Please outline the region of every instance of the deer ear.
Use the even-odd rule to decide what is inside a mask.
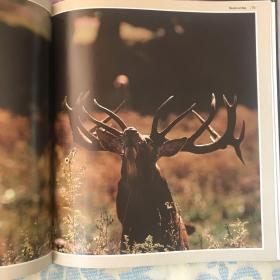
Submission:
[[[119,156],[122,152],[122,146],[121,141],[122,141],[120,137],[116,136],[109,132],[101,129],[97,129],[96,132],[97,135],[101,145],[104,149],[105,150],[115,153],[119,154]]]
[[[174,156],[176,154],[182,149],[186,142],[187,138],[185,137],[181,138],[172,140],[169,140],[165,142],[159,147],[157,152],[158,158],[163,156],[168,157]]]

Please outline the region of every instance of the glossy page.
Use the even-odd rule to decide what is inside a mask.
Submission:
[[[0,34],[1,38],[0,51],[0,168],[0,279],[8,279],[17,277],[37,271],[45,267],[51,260],[51,225],[50,202],[50,159],[49,108],[49,63],[51,34],[50,15],[48,11],[36,4],[30,2],[8,1],[2,0],[0,4]]]
[[[60,264],[88,267],[107,267],[129,265],[139,265],[173,263],[180,261],[235,260],[271,260],[276,258],[276,207],[274,203],[276,195],[276,155],[274,90],[272,20],[273,6],[270,2],[238,2],[128,1],[80,1],[61,1],[54,5],[54,93],[56,97],[56,189],[57,221],[55,247],[55,261]]]

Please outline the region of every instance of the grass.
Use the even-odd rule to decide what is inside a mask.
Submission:
[[[259,179],[257,113],[239,105],[237,114],[239,120],[245,119],[247,125],[246,135],[242,148],[246,165],[241,164],[231,148],[206,155],[195,155],[187,153],[181,153],[174,157],[160,159],[158,163],[162,174],[167,180],[174,199],[185,222],[191,223],[196,227],[196,231],[190,238],[190,249],[217,248],[261,247],[261,225]],[[58,158],[57,191],[59,218],[57,222],[56,243],[58,251],[83,254],[118,254],[120,246],[121,226],[116,216],[115,203],[118,183],[120,176],[121,161],[118,156],[105,152],[96,153],[87,151],[73,145],[67,114],[61,113],[56,124],[58,139],[56,153]],[[0,266],[32,260],[50,252],[50,232],[48,166],[47,151],[38,157],[30,147],[31,128],[27,118],[11,114],[9,111],[0,110]],[[131,111],[120,113],[128,124],[136,127],[143,133],[149,132],[153,116],[143,116]],[[171,131],[169,137],[174,138],[189,135],[194,131],[198,124],[191,116]],[[148,236],[143,244],[131,244],[126,251],[131,253],[161,250],[169,250],[160,244],[154,244],[152,236]],[[220,110],[213,126],[221,133],[224,129],[225,111]],[[174,116],[170,115],[162,122],[162,126],[166,125]],[[104,115],[96,112],[97,119],[102,119]],[[208,136],[204,134],[201,141],[208,141]]]
[[[201,249],[207,248],[208,249],[229,248],[246,248],[248,243],[248,237],[249,233],[246,227],[247,221],[243,222],[238,219],[236,221],[230,224],[226,224],[225,227],[225,231],[224,236],[222,240],[217,240],[211,233],[207,231],[202,235],[201,240]]]
[[[80,211],[81,194],[81,190],[83,186],[86,173],[86,168],[82,166],[75,166],[75,158],[77,151],[76,147],[70,151],[70,152],[65,158],[60,170],[58,170],[57,183],[57,190],[60,196],[61,207],[62,213],[56,224],[59,224],[60,228],[57,232],[62,232],[61,236],[56,236],[55,244],[57,249],[62,252],[67,253],[88,254],[88,253],[101,255],[112,252],[116,252],[119,248],[110,248],[110,243],[108,235],[110,226],[113,222],[113,219],[106,210],[101,210],[98,217],[96,217],[95,224],[95,234],[92,234],[90,230],[86,229],[91,227],[88,218]]]
[[[127,236],[124,237],[125,241],[124,242],[124,250],[121,252],[127,254],[146,253],[150,253],[162,251],[167,251],[167,249],[162,244],[158,243],[154,243],[152,235],[148,235],[143,243],[135,243],[131,245],[129,245],[129,237]]]
[[[245,166],[240,162],[231,148],[206,155],[195,155],[188,153],[181,153],[174,157],[160,159],[158,163],[164,176],[167,180],[174,199],[179,208],[184,221],[192,223],[196,227],[196,231],[190,238],[190,249],[246,247],[248,248],[261,247],[261,227],[259,177],[257,113],[239,105],[237,114],[238,118],[237,133],[243,118],[248,124],[246,130],[246,136],[242,146],[243,155],[245,160]],[[84,227],[83,241],[75,242],[77,248],[81,246],[79,250],[71,248],[71,252],[82,252],[86,254],[103,254],[118,253],[121,233],[121,226],[116,216],[115,205],[118,181],[120,177],[121,162],[119,156],[106,152],[89,152],[73,144],[67,115],[61,113],[56,124],[59,135],[59,140],[56,149],[58,157],[58,182],[57,195],[59,203],[59,217],[58,225],[61,231],[61,238],[65,239],[71,223],[64,218],[69,216],[76,217],[71,211],[78,210],[79,223]],[[83,176],[77,175],[76,182],[79,186],[75,200],[70,208],[66,198],[63,191],[63,187],[69,196],[71,192],[71,186],[66,181],[67,176],[63,175],[65,160],[73,148],[75,149],[75,159],[71,161],[71,168],[67,170],[73,175],[83,170]],[[143,116],[131,111],[127,111],[119,114],[130,125],[136,127],[142,133],[148,133],[152,120],[152,116]],[[181,123],[172,130],[169,137],[174,138],[190,135],[200,124],[191,117]],[[145,244],[135,244],[127,248],[128,252],[144,251],[148,248],[158,247],[161,251],[161,244],[153,244],[153,237],[148,235]],[[221,133],[225,128],[225,110],[220,110],[213,126]],[[170,115],[161,124],[163,128],[174,116]],[[199,142],[204,143],[210,140],[206,133]],[[94,114],[99,120],[105,116],[100,113]],[[67,246],[61,250],[67,250]],[[102,220],[101,225],[98,219]]]
[[[49,171],[48,152],[46,151],[41,155],[36,155],[30,145],[31,132],[31,128],[27,118],[11,114],[8,110],[0,110],[0,216],[0,265],[6,265],[28,261],[42,256],[51,251],[50,230],[49,201],[49,192],[48,177]]]
[[[75,157],[78,150],[74,147],[66,157],[58,172],[57,189],[58,193],[64,198],[60,206],[63,211],[57,224],[60,226],[61,236],[57,236],[55,243],[57,250],[64,253],[89,254],[95,255],[116,254],[120,254],[120,237],[114,240],[109,234],[115,222],[111,215],[104,209],[100,209],[99,216],[95,221],[95,230],[93,234],[86,229],[91,227],[90,220],[81,212],[79,203],[81,196],[81,192],[86,175],[86,168],[79,164],[77,168],[75,164]],[[223,230],[219,234],[223,234],[223,238],[217,237],[207,229],[199,235],[200,249],[237,248],[246,248],[249,243],[249,233],[246,227],[247,221],[242,222],[239,218],[229,224],[225,224]],[[124,236],[124,247],[121,252],[124,254],[149,253],[167,251],[173,251],[176,245],[167,247],[162,244],[154,242],[152,235],[148,235],[143,243],[136,243],[130,244],[129,240],[129,236]],[[171,230],[170,235],[174,235],[174,242],[176,242],[176,232]],[[167,207],[175,207],[168,204]]]

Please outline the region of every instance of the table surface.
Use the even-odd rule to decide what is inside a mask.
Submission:
[[[82,269],[67,267],[56,265],[51,265],[45,270],[39,273],[17,280],[33,280],[37,279],[42,280],[75,280],[79,279],[88,280],[165,280],[235,280],[280,280],[280,262],[209,262],[211,263],[189,264],[182,264],[166,266],[150,267],[139,267],[119,269]]]

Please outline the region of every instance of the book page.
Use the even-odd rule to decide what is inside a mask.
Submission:
[[[221,260],[276,260],[276,207],[274,203],[276,195],[275,126],[275,93],[273,89],[272,21],[273,5],[269,2],[221,2],[217,3],[177,1],[85,1],[63,1],[56,4],[53,9],[56,112],[56,195],[57,215],[55,247],[55,262],[74,266],[107,267],[130,265],[143,265]]]
[[[44,269],[51,261],[51,228],[50,197],[50,154],[49,95],[49,64],[51,35],[50,16],[49,12],[39,5],[29,2],[2,0],[0,4],[0,34],[1,38],[0,51],[0,182],[0,279],[9,279],[23,276]]]

